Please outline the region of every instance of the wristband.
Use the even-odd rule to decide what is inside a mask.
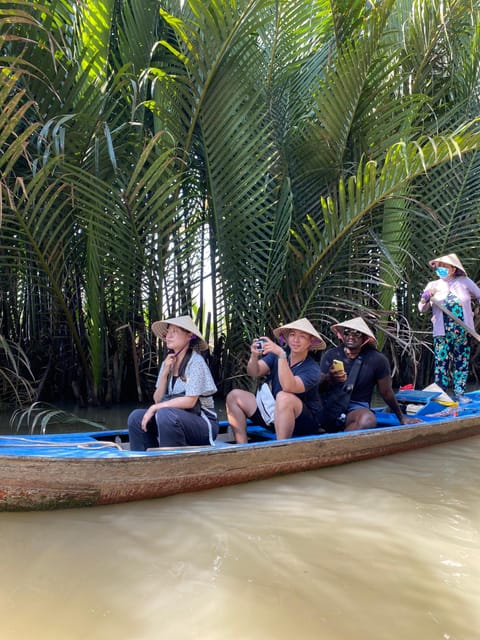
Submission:
[[[280,359],[287,359],[288,357],[286,353],[284,352],[283,352],[277,357]]]

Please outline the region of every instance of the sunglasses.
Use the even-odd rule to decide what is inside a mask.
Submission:
[[[343,335],[346,336],[351,335],[349,336],[355,337],[359,337],[363,335],[362,332],[358,331],[359,330],[349,329],[348,328],[343,330]]]

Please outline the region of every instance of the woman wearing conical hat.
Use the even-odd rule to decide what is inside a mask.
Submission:
[[[153,404],[147,409],[136,409],[128,416],[128,425],[131,450],[142,451],[160,446],[213,445],[218,432],[218,422],[214,406],[213,395],[217,390],[212,376],[204,357],[198,352],[208,350],[208,345],[190,316],[178,317],[152,323],[152,332],[164,342],[168,350],[168,354],[161,364],[153,397]]]
[[[374,428],[377,422],[374,412],[370,408],[374,389],[377,387],[379,393],[402,425],[420,421],[403,415],[392,388],[390,365],[386,357],[378,351],[376,338],[367,324],[360,316],[331,326],[332,330],[342,343],[338,346],[329,349],[322,355],[320,391],[323,408],[321,425],[327,432],[335,432]],[[349,387],[353,387],[350,393],[346,393]],[[356,376],[352,383],[352,375]]]
[[[308,319],[302,318],[293,322],[280,326],[273,332],[278,341],[286,344],[286,349],[280,344],[265,336],[256,339],[250,346],[250,356],[247,366],[247,375],[254,377],[268,377],[273,396],[274,412],[272,416],[260,411],[259,400],[253,393],[242,389],[234,389],[227,395],[226,402],[227,416],[237,443],[247,443],[246,423],[249,417],[255,425],[274,426],[277,439],[281,439],[318,433],[320,406],[318,386],[320,375],[319,363],[310,355],[310,351],[322,349],[327,345]]]
[[[443,311],[443,307],[474,331],[474,322],[472,306],[472,300],[480,301],[480,289],[468,276],[455,252],[430,260],[429,264],[435,271],[438,279],[428,282],[422,294],[418,306],[420,312],[432,311],[434,358],[434,382],[446,391],[451,385],[457,400],[461,403],[468,402],[468,397],[464,395],[468,376],[471,347],[467,330],[456,322],[452,317]]]

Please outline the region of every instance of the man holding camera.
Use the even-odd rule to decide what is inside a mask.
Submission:
[[[254,377],[265,377],[270,385],[275,404],[273,425],[277,439],[281,439],[318,433],[321,413],[319,394],[320,366],[310,355],[310,351],[325,349],[325,342],[307,319],[303,318],[277,328],[273,332],[280,345],[265,336],[256,339],[250,346],[250,356],[247,366],[247,375]],[[237,443],[248,443],[246,427],[248,417],[254,424],[269,427],[273,424],[268,424],[261,416],[255,394],[241,389],[234,389],[227,395],[226,402],[227,416]],[[286,343],[286,350],[282,345]]]

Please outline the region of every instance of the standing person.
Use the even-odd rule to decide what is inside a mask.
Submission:
[[[247,366],[247,375],[254,377],[268,376],[275,401],[274,424],[277,439],[281,439],[318,433],[320,409],[318,386],[320,375],[320,366],[309,353],[311,350],[324,349],[326,344],[308,319],[303,318],[277,328],[273,332],[275,337],[286,342],[287,350],[267,337],[257,338],[250,346],[250,356]],[[227,415],[237,443],[247,443],[246,423],[248,417],[256,424],[267,426],[259,411],[255,394],[236,388],[228,394],[226,400]],[[261,352],[257,349],[261,341]]]
[[[330,348],[323,354],[321,362],[321,379],[320,383],[321,399],[324,405],[321,426],[329,432],[334,432],[376,428],[377,422],[374,412],[370,409],[373,392],[376,386],[380,395],[396,416],[401,424],[417,422],[420,420],[403,415],[392,388],[390,365],[386,357],[377,350],[377,341],[372,331],[360,316],[350,320],[333,325],[332,330],[343,343],[339,346]],[[359,367],[353,389],[346,399],[345,405],[335,415],[329,410],[329,403],[334,404],[335,398],[345,391],[345,385],[353,366]]]
[[[419,311],[424,312],[432,308],[434,359],[434,382],[446,391],[452,382],[453,390],[456,400],[461,403],[470,401],[464,395],[468,376],[471,347],[469,341],[468,332],[443,311],[436,303],[439,303],[471,329],[474,331],[474,323],[472,307],[472,300],[480,300],[480,289],[467,275],[465,270],[456,254],[452,253],[429,261],[429,265],[435,270],[438,279],[429,282],[426,286],[418,304]]]
[[[213,395],[217,390],[205,359],[199,352],[208,349],[208,345],[191,318],[187,315],[155,322],[151,325],[153,333],[167,344],[168,354],[161,365],[153,397],[154,403],[147,409],[136,409],[128,416],[128,425],[131,450],[144,451],[148,448],[162,446],[213,445],[218,432],[218,422],[214,407]]]

